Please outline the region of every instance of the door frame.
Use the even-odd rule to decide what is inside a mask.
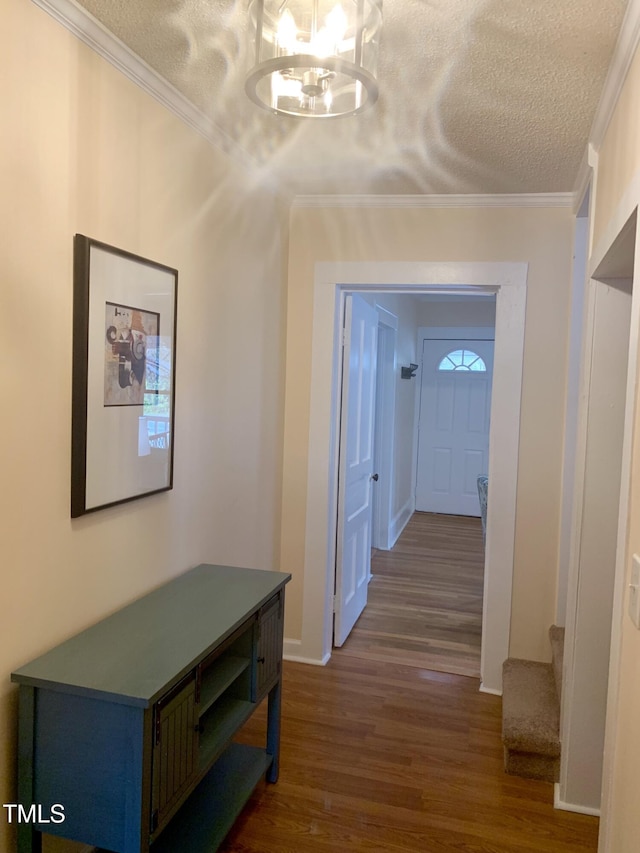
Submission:
[[[522,376],[528,263],[524,262],[320,262],[315,265],[310,400],[309,451],[307,465],[308,483],[306,505],[304,574],[301,650],[305,659],[325,664],[330,658],[332,645],[337,503],[337,474],[339,443],[339,397],[341,364],[340,351],[345,292],[353,291],[375,291],[391,293],[496,294],[496,335],[490,443],[490,468],[491,498],[488,509],[481,663],[481,691],[502,694],[502,664],[509,651]]]

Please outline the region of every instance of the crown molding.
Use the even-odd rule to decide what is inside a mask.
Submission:
[[[161,77],[126,45],[85,9],[72,0],[31,0],[34,4],[45,11],[66,29],[122,73],[126,77],[169,110],[177,117],[203,137],[214,147],[250,168],[255,169],[257,165],[241,147],[167,81]]]
[[[73,0],[31,0],[34,4],[46,12],[66,29],[209,142],[214,147],[251,170],[259,170],[259,165],[242,147],[174,87],[156,72],[91,14]],[[577,174],[574,193],[497,194],[387,195],[297,195],[291,202],[293,208],[335,207],[376,208],[567,207],[575,208],[588,180],[586,165],[584,160]],[[602,142],[640,39],[640,0],[629,1],[591,130],[590,141],[597,150]],[[278,194],[285,196],[279,187]]]
[[[630,67],[640,42],[640,0],[629,0],[614,50],[589,136],[589,142],[598,150],[602,144]]]
[[[345,195],[296,195],[292,203],[292,208],[466,208],[489,207],[574,208],[574,193],[536,193],[534,194],[459,194],[369,195],[365,194]]]
[[[575,179],[573,197],[573,211],[576,215],[580,209],[590,184],[593,172],[593,167],[589,161],[589,144],[585,148],[583,156]]]
[[[593,158],[600,149],[640,42],[640,0],[629,0],[624,16],[591,127],[588,142],[574,183],[575,211],[580,206],[593,172]]]

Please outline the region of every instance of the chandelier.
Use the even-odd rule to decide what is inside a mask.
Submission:
[[[381,0],[287,0],[252,0],[249,4],[249,48],[251,65],[245,84],[246,93],[258,105],[274,113],[308,117],[332,117],[359,113],[376,102],[378,91],[376,76],[378,46],[382,19]]]

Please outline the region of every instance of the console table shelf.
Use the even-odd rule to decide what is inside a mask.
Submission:
[[[78,841],[115,853],[214,853],[263,775],[272,783],[278,775],[284,588],[291,576],[281,573],[203,564],[173,580],[14,672],[11,679],[20,685],[18,796],[25,809],[34,804],[63,806],[65,822],[18,825],[18,853],[41,853],[43,832]],[[266,744],[252,747],[233,743],[234,735],[266,696],[268,700]]]
[[[192,853],[209,853],[218,847],[232,826],[256,786],[268,770],[272,759],[263,750],[238,744],[231,744],[172,820],[167,828],[151,846],[151,853],[176,853],[183,850]],[[217,808],[211,809],[211,803],[216,803]]]
[[[242,658],[230,656],[220,661],[214,671],[212,677],[202,684],[200,696],[200,715],[204,714],[209,708],[222,694],[243,672],[247,670],[251,662],[249,658]]]
[[[248,701],[224,697],[212,708],[216,713],[210,723],[205,722],[202,726],[200,733],[200,767],[206,767],[220,753],[224,746],[234,734],[252,714],[254,710],[254,704]]]

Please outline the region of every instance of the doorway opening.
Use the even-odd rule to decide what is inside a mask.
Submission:
[[[488,473],[490,402],[495,330],[495,295],[474,295],[347,293],[343,358],[338,500],[334,644],[345,655],[380,661],[390,661],[479,678],[483,595],[484,552],[477,480]],[[368,312],[372,332],[377,326],[377,357],[361,346],[361,325],[352,332],[352,317]],[[368,386],[360,377],[375,364],[375,400],[369,401]],[[339,498],[354,488],[348,483],[360,469],[357,503]],[[372,551],[366,547],[367,524],[361,521],[370,501],[374,510],[369,515]],[[369,459],[369,438],[373,430],[373,459]],[[372,407],[372,424],[368,423],[367,401]],[[375,334],[366,338],[375,347]],[[414,370],[400,368],[408,361]],[[349,506],[349,518],[340,518]]]

